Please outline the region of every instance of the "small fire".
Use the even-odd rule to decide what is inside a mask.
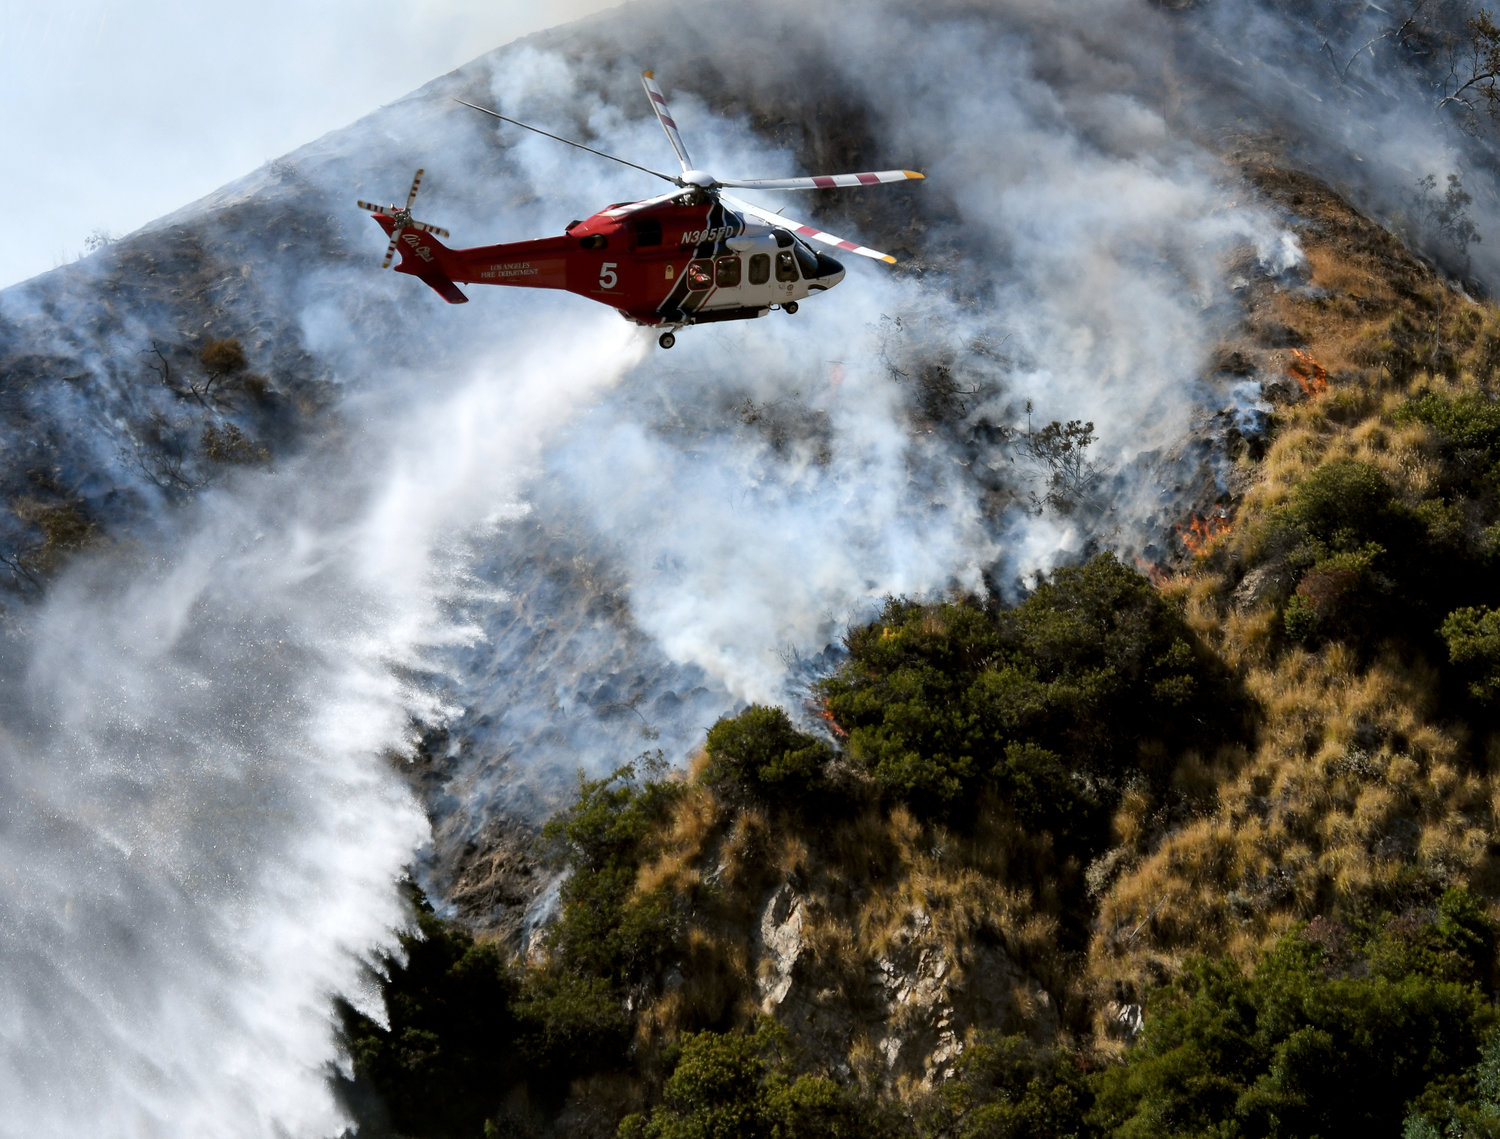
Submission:
[[[1134,560],[1136,566],[1155,588],[1163,590],[1172,580],[1172,575],[1159,564],[1147,561],[1138,555],[1135,555]]]
[[[840,739],[847,739],[849,733],[838,724],[830,710],[826,697],[816,707],[818,714],[828,725],[831,731]]]
[[[1216,512],[1206,517],[1194,516],[1188,525],[1179,524],[1175,528],[1184,546],[1191,555],[1198,556],[1204,554],[1216,544],[1218,540],[1231,531],[1233,523],[1221,512]]]
[[[1313,397],[1328,391],[1327,371],[1308,354],[1296,348],[1292,349],[1293,359],[1288,369],[1289,373],[1298,383],[1306,395]]]

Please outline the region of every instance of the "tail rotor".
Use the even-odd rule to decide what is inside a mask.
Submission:
[[[360,199],[355,202],[358,207],[374,214],[388,216],[393,223],[390,240],[381,266],[382,270],[391,266],[400,236],[407,229],[430,233],[445,238],[451,236],[446,229],[413,219],[411,209],[418,192],[425,170],[420,168],[416,171],[405,206],[390,205],[383,206]]]

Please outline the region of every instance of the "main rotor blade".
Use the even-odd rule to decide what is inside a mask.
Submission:
[[[869,247],[865,247],[784,217],[779,214],[750,204],[728,195],[721,195],[722,199],[731,203],[734,207],[771,225],[789,230],[800,236],[847,252],[893,264],[897,262],[894,257]]]
[[[885,171],[813,176],[778,179],[730,180],[718,180],[716,185],[734,188],[769,189],[830,189],[838,187],[854,187],[923,179],[924,175],[918,172],[905,170],[889,170]]]
[[[600,150],[500,114],[494,111],[453,96],[455,101],[500,120],[526,129],[604,158],[612,160],[675,184],[680,184],[678,179],[666,174],[640,165]]]
[[[604,216],[615,218],[672,201],[686,192],[683,188],[677,188],[672,191],[640,201],[626,204],[604,211]]]
[[[683,171],[686,172],[693,168],[677,126],[671,115],[663,93],[654,78],[654,72],[648,70],[642,74],[642,83],[651,101],[652,108],[679,159]]]

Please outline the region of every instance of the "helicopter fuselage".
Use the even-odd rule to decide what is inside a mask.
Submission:
[[[396,246],[403,256],[396,271],[419,277],[452,303],[467,301],[458,283],[565,290],[612,307],[638,325],[678,327],[694,324],[759,317],[834,286],[844,277],[844,266],[827,254],[819,253],[786,228],[752,222],[714,198],[688,193],[676,200],[643,206],[636,203],[617,204],[569,226],[561,236],[463,249],[448,249],[427,231],[401,230]],[[388,213],[372,215],[387,233],[395,233],[397,221]]]

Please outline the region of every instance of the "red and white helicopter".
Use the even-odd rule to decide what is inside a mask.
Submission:
[[[418,277],[452,304],[468,300],[456,283],[563,289],[611,306],[636,324],[665,328],[658,340],[663,349],[675,344],[674,332],[688,325],[760,317],[776,308],[794,314],[801,299],[835,286],[846,272],[836,259],[811,247],[809,241],[893,264],[895,258],[729,196],[722,189],[822,189],[873,185],[924,178],[919,172],[899,170],[792,178],[722,180],[694,167],[653,72],[641,76],[654,111],[683,169],[679,177],[662,173],[461,100],[455,100],[488,115],[648,173],[673,184],[673,190],[641,201],[612,205],[585,220],[572,222],[562,236],[464,249],[449,249],[436,239],[450,236],[447,230],[414,220],[410,212],[424,171],[416,172],[405,206],[358,202],[391,237],[382,268],[389,266],[397,249],[403,255],[395,270]]]

